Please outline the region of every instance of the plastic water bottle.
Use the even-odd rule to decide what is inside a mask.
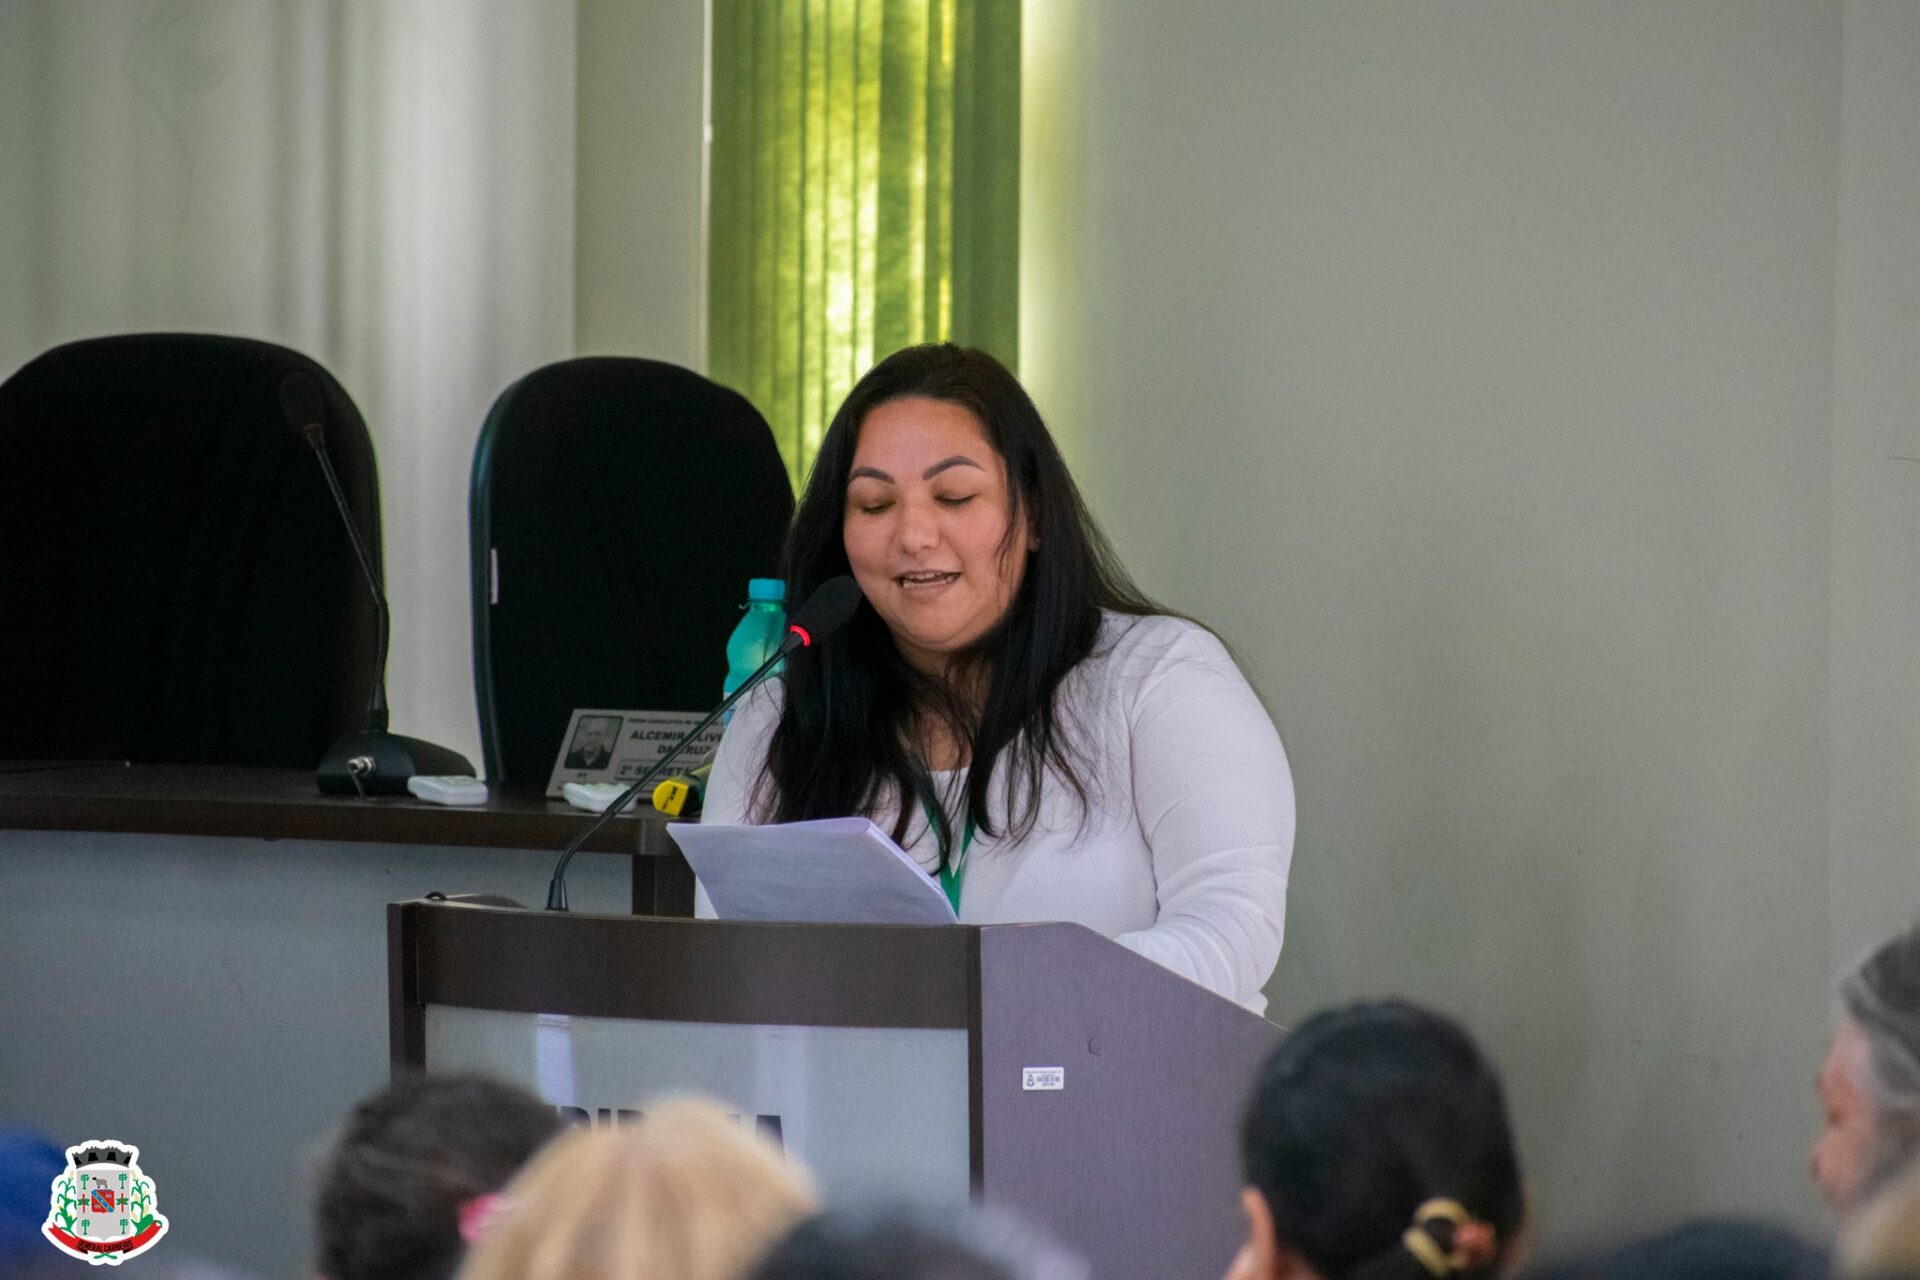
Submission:
[[[732,633],[727,645],[728,673],[723,686],[723,696],[730,696],[777,650],[785,635],[784,582],[778,579],[752,579],[749,583],[744,615]]]

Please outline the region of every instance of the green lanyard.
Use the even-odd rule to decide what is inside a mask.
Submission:
[[[975,823],[970,810],[965,823],[958,856],[950,860],[943,857],[941,865],[938,870],[938,880],[957,917],[959,913],[959,906],[967,854],[975,833]],[[931,808],[923,801],[923,811],[926,815],[930,833],[936,829]]]

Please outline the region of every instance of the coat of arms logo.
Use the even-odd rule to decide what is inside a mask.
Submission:
[[[67,1149],[67,1169],[51,1183],[51,1211],[41,1231],[60,1250],[95,1265],[116,1265],[151,1248],[167,1231],[167,1220],[157,1213],[153,1181],[139,1170],[137,1148],[112,1140],[87,1142]]]

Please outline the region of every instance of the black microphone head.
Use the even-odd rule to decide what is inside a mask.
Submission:
[[[288,423],[295,433],[313,444],[324,438],[324,401],[319,382],[307,372],[295,371],[285,376],[281,382],[279,392],[280,405]]]
[[[840,575],[823,582],[790,619],[789,633],[798,632],[803,644],[809,646],[836,631],[850,620],[864,598],[852,576]]]

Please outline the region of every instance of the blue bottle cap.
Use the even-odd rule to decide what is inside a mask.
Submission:
[[[783,602],[785,597],[785,585],[782,579],[756,578],[749,581],[748,598],[749,602]]]

